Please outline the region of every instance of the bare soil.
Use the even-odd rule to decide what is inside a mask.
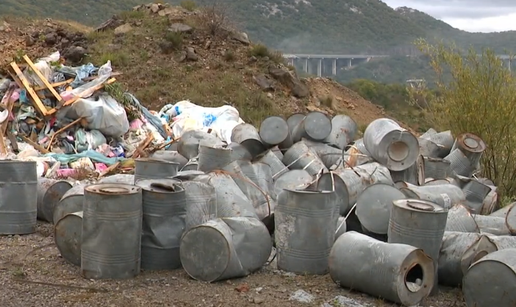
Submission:
[[[48,307],[59,306],[131,307],[142,306],[247,306],[261,305],[273,307],[304,306],[321,306],[324,302],[337,307],[335,297],[342,296],[353,299],[364,306],[397,306],[365,294],[354,292],[338,287],[328,276],[303,276],[277,271],[274,262],[248,277],[218,282],[210,284],[193,280],[182,270],[155,272],[142,272],[138,277],[128,280],[110,280],[104,281],[83,279],[80,275],[79,268],[68,263],[62,257],[54,244],[52,224],[38,222],[37,233],[21,236],[0,236],[0,306],[6,307],[13,306],[19,307],[40,306]],[[429,298],[419,306],[450,307],[465,307],[460,289],[441,289],[441,293],[436,297]],[[309,304],[289,299],[296,290],[303,290],[313,295],[315,299]]]

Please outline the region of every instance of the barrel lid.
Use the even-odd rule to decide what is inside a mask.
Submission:
[[[478,141],[475,140],[475,139],[468,137],[464,139],[464,145],[465,145],[470,148],[474,149],[478,147],[479,145]]]
[[[414,209],[431,212],[435,210],[435,207],[429,204],[421,202],[407,201],[407,206]]]
[[[123,187],[119,187],[111,186],[109,187],[102,187],[97,190],[100,191],[100,192],[108,194],[119,194],[128,193],[129,191],[129,190]]]

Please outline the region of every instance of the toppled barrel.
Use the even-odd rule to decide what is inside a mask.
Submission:
[[[432,259],[420,249],[406,244],[390,244],[379,241],[354,231],[350,231],[343,234],[337,239],[331,250],[329,258],[329,266],[331,279],[341,286],[362,292],[408,306],[415,306],[428,296],[434,283],[434,265]]]
[[[0,163],[0,235],[19,234],[29,234],[34,232],[37,222],[37,171],[37,167],[36,162],[27,161],[2,160]]]
[[[186,209],[186,201],[184,188],[176,180],[166,179],[156,180],[141,180],[136,184],[142,188],[142,196],[143,212],[141,244],[141,268],[149,270],[169,270],[176,269],[181,267],[179,252],[180,240],[185,227]]]
[[[388,243],[401,243],[411,245],[422,249],[434,261],[435,275],[434,283],[431,294],[437,294],[438,290],[438,279],[437,270],[440,248],[445,230],[448,211],[437,204],[425,201],[413,199],[395,200],[391,211],[388,233]]]
[[[332,123],[330,119],[323,112],[314,111],[309,113],[300,121],[297,124],[293,129],[292,134],[292,138],[293,142],[299,142],[302,138],[306,138],[313,141],[323,141],[330,133],[332,129]]]
[[[84,190],[84,201],[81,252],[81,275],[86,278],[93,279],[119,279],[135,277],[140,273],[140,266],[142,222],[142,188],[133,185],[104,183],[86,186]]]
[[[198,156],[199,152],[199,145],[212,146],[220,146],[224,144],[218,137],[214,135],[201,130],[187,130],[182,134],[180,139],[178,140],[177,151],[188,160],[190,160]]]
[[[163,160],[142,158],[140,158],[135,160],[134,179],[135,183],[143,179],[163,179],[175,176],[178,172],[179,163],[175,162],[171,162]]]
[[[324,274],[328,272],[328,256],[335,239],[336,227],[338,216],[336,197],[334,192],[328,191],[290,190],[285,190],[278,195],[278,202],[275,212],[275,240],[277,251],[277,261],[278,269],[296,273],[309,274]]]
[[[252,125],[247,123],[243,123],[237,125],[233,128],[231,137],[231,141],[238,143],[245,147],[251,155],[254,158],[266,151],[267,147],[263,144],[257,129]]]
[[[211,147],[200,145],[199,147],[198,170],[202,171],[207,173],[217,169],[221,169],[225,166],[232,162],[232,149],[223,147]]]
[[[331,121],[331,126],[332,128],[330,133],[324,140],[324,142],[332,145],[342,150],[344,150],[347,145],[353,141],[356,135],[358,130],[358,126],[354,120],[350,117],[346,115],[340,114],[334,116]]]
[[[401,171],[406,169],[415,163],[419,155],[419,146],[418,139],[411,133],[392,120],[387,118],[381,118],[375,120],[369,124],[365,131],[363,140],[366,148],[373,158],[381,164],[386,166],[389,170],[396,171]]]
[[[469,210],[465,206],[458,204],[449,209],[448,214],[446,226],[446,231],[468,232],[473,233],[479,233],[480,231],[478,226],[474,218]]]
[[[200,225],[215,217],[216,213],[215,207],[216,207],[217,196],[214,187],[206,183],[194,181],[186,181],[182,183],[185,193],[185,200],[187,205],[186,209],[185,232],[193,227]]]
[[[180,169],[184,167],[188,161],[188,159],[187,159],[177,151],[167,150],[158,150],[151,155],[150,158],[162,160],[170,162],[175,162],[179,164],[177,169]]]
[[[48,222],[55,223],[54,218],[53,220],[54,209],[60,201],[63,196],[72,186],[69,182],[62,180],[58,180],[43,178],[38,178],[37,194],[38,198],[37,207],[37,215],[38,219]]]
[[[286,149],[293,145],[292,139],[287,121],[279,116],[270,116],[265,119],[261,123],[259,131],[259,135],[263,143],[268,147],[272,147],[276,145],[281,149]]]
[[[315,176],[322,171],[328,171],[327,167],[324,164],[317,154],[303,142],[301,141],[296,143],[287,150],[284,155],[282,162],[291,169],[303,169],[307,171],[311,176]]]
[[[458,204],[465,203],[466,198],[463,191],[458,187],[452,184],[432,185],[418,186],[406,183],[405,186],[399,189],[409,198],[418,199],[427,201],[435,203],[447,209],[451,208],[454,205]]]
[[[63,258],[68,262],[79,267],[81,264],[81,248],[82,226],[83,212],[80,211],[67,214],[56,222],[54,229],[54,238],[56,246]]]
[[[516,283],[516,249],[504,249],[487,255],[471,265],[464,277],[462,288],[463,295],[467,306],[473,307],[516,306],[516,291],[513,290]]]
[[[53,216],[53,220],[55,224],[63,217],[68,214],[84,210],[83,209],[84,193],[84,188],[87,184],[82,183],[74,186],[70,189],[63,195],[61,199],[54,208]]]
[[[191,229],[184,234],[181,240],[180,251],[181,262],[185,271],[193,278],[200,281],[213,282],[226,279],[243,277],[261,268],[269,258],[272,248],[272,242],[268,231],[264,224],[255,218],[237,217],[232,217],[212,220]]]

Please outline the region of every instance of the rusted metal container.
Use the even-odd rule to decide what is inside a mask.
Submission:
[[[206,183],[195,181],[184,181],[182,184],[185,191],[186,211],[185,228],[185,232],[194,227],[202,224],[216,217],[217,196],[214,187]]]
[[[400,171],[390,171],[391,176],[394,182],[403,181],[416,185],[424,185],[426,176],[425,169],[425,163],[423,158],[420,154],[414,164],[408,168],[404,170]]]
[[[327,167],[326,167],[322,161],[313,150],[308,147],[304,142],[301,141],[296,143],[287,150],[284,155],[282,162],[291,169],[305,169],[310,175],[314,176],[323,171],[328,171]]]
[[[475,169],[475,166],[471,164],[471,163],[467,156],[459,149],[454,149],[443,159],[450,162],[450,170],[454,175],[458,175],[466,177],[471,177]]]
[[[197,171],[198,169],[198,161],[196,158],[188,161],[186,165],[180,170],[181,172],[188,171]]]
[[[457,204],[450,208],[448,212],[446,227],[446,231],[447,231],[477,233],[481,232],[473,216],[468,208],[463,205]]]
[[[514,202],[512,203],[507,205],[502,208],[498,209],[498,210],[491,213],[490,216],[499,217],[505,218],[510,209],[516,205],[516,202]]]
[[[444,159],[438,158],[424,157],[424,163],[425,177],[429,178],[438,179],[445,179],[451,175],[450,161]]]
[[[461,150],[466,156],[470,162],[470,165],[475,166],[479,163],[482,155],[486,148],[485,142],[478,136],[471,133],[463,133],[457,137],[453,145],[452,150],[457,149]]]
[[[279,116],[269,116],[263,120],[260,126],[259,131],[260,138],[262,141],[262,143],[268,147],[273,147],[277,145],[280,149],[286,149],[293,145],[293,143],[289,128],[287,121],[283,118]]]
[[[240,160],[252,160],[252,156],[246,148],[240,144],[235,142],[231,142],[227,147],[231,149],[231,161]]]
[[[188,130],[183,133],[177,143],[177,151],[188,160],[190,160],[198,156],[199,145],[212,146],[221,146],[225,144],[216,136],[212,134],[199,130]]]
[[[448,211],[436,204],[431,202],[414,199],[394,200],[391,212],[388,233],[388,243],[401,243],[411,245],[420,248],[433,259],[435,270],[435,277],[431,295],[436,295],[438,292],[438,277],[437,273],[439,253],[446,225]]]
[[[307,114],[302,120],[297,123],[292,132],[292,139],[294,143],[301,141],[302,138],[306,138],[313,141],[323,141],[330,133],[332,129],[332,124],[331,120],[328,116],[321,112],[316,111],[312,111]]]
[[[505,224],[506,226],[510,231],[512,235],[516,235],[516,209],[513,208],[516,206],[512,205],[511,205],[507,212],[505,219]]]
[[[63,258],[68,262],[76,266],[81,266],[81,247],[82,227],[83,211],[69,213],[55,223],[54,232],[54,238],[56,246]]]
[[[86,186],[84,190],[84,197],[81,250],[81,274],[84,278],[93,279],[123,279],[137,276],[140,272],[140,266],[142,222],[142,188],[133,185],[105,183]]]
[[[188,161],[188,159],[186,158],[177,151],[167,150],[158,150],[151,155],[150,158],[167,161],[170,162],[175,162],[179,164],[177,169],[180,169],[185,166]]]
[[[150,180],[140,180],[137,184],[142,190],[142,199],[143,213],[141,243],[141,268],[145,270],[170,270],[180,268],[181,266],[179,251],[180,241],[182,235],[185,227],[186,211],[186,202],[185,191],[179,181],[171,179],[152,179]]]
[[[285,190],[278,197],[278,204],[275,211],[275,240],[277,251],[277,261],[278,269],[296,273],[311,274],[326,274],[328,270],[328,258],[330,250],[335,240],[336,226],[338,218],[336,207],[338,206],[334,192],[327,191]]]
[[[374,162],[374,160],[369,153],[365,147],[362,139],[357,139],[359,140],[354,141],[352,145],[345,152],[343,156],[345,162],[340,166],[343,168],[348,168],[358,166],[369,163]]]
[[[462,190],[456,186],[451,184],[434,185],[430,185],[418,186],[406,183],[406,187],[401,187],[400,190],[409,198],[424,200],[432,202],[437,204],[447,209],[451,208],[453,205],[465,203],[466,199],[464,194]]]
[[[162,160],[143,158],[135,159],[134,179],[135,183],[143,179],[165,179],[176,175],[178,172],[179,163]]]
[[[211,147],[200,145],[199,147],[198,170],[208,173],[214,170],[220,170],[225,166],[232,162],[232,149],[223,147]]]
[[[417,159],[419,155],[419,146],[418,139],[410,132],[402,128],[399,124],[392,120],[387,118],[381,118],[373,121],[369,124],[364,133],[364,144],[367,150],[376,161],[385,166],[390,170],[397,171],[401,171],[410,167]]]
[[[301,140],[312,150],[313,150],[327,168],[329,169],[339,161],[342,157],[342,150],[322,143],[315,142],[305,139]]]
[[[305,170],[299,170],[293,169],[295,170],[290,170],[285,173],[281,175],[275,180],[274,187],[275,194],[278,195],[284,190],[282,189],[295,190],[300,189],[302,190],[307,188],[313,181],[313,177]]]
[[[215,217],[238,217],[238,216],[258,218],[255,211],[252,203],[242,191],[236,183],[230,174],[212,172],[208,174],[197,177],[196,180],[211,185],[214,189],[216,197],[215,205],[213,213]]]
[[[132,174],[116,174],[102,178],[97,182],[100,183],[114,183],[129,184],[133,184],[134,182],[134,175]]]
[[[343,234],[347,231],[347,228],[346,221],[345,217],[340,216],[339,218],[338,218],[336,231],[335,236],[335,241]]]
[[[292,136],[293,131],[296,126],[305,118],[305,114],[301,113],[294,113],[287,118],[287,124],[289,128],[290,135]]]
[[[358,126],[354,120],[350,117],[342,114],[338,114],[333,117],[331,121],[332,128],[329,135],[323,141],[342,150],[350,143],[354,140],[358,131]]]
[[[282,161],[272,150],[268,150],[264,155],[257,160],[258,161],[267,164],[271,169],[272,175],[272,179],[274,180],[281,176],[283,174],[289,171],[289,169],[284,165]]]
[[[453,136],[450,130],[439,132],[429,130],[424,134],[419,137],[419,141],[421,149],[421,154],[425,156],[437,158],[442,158],[449,154],[454,142]]]
[[[38,197],[37,192],[38,179],[36,162],[28,161],[2,160],[0,163],[0,193],[1,197],[0,204],[0,235],[16,234],[20,235],[34,233],[37,222],[37,209]]]
[[[464,277],[462,288],[463,295],[467,306],[472,307],[516,306],[516,293],[513,288],[516,283],[516,249],[504,249],[490,254],[473,263],[467,272]]]
[[[454,232],[445,231],[440,251],[438,263],[438,274],[439,284],[451,287],[457,287],[461,285],[464,274],[468,269],[470,265],[474,262],[475,255],[471,251],[477,242],[481,239],[482,235],[478,233]]]
[[[82,183],[74,186],[70,189],[63,195],[61,199],[54,208],[53,217],[54,225],[63,217],[67,214],[73,213],[75,212],[82,211],[83,207],[84,195],[84,188],[87,184]]]
[[[434,283],[434,265],[432,259],[421,249],[405,244],[390,244],[379,241],[354,231],[350,231],[343,234],[337,239],[330,252],[329,263],[330,276],[334,282],[343,287],[356,290],[406,306],[416,306],[428,296]]]
[[[37,191],[37,218],[47,222],[54,223],[53,217],[54,209],[61,199],[62,197],[72,186],[68,181],[51,179],[43,178],[38,178]]]
[[[227,279],[243,277],[259,269],[268,261],[272,248],[272,242],[268,231],[264,224],[257,219],[242,217],[232,217],[212,220],[191,229],[184,234],[181,240],[180,250],[181,262],[185,271],[193,278],[200,281],[213,282]]]
[[[466,198],[466,202],[467,206],[471,209],[473,213],[479,214],[483,212],[483,208],[484,200],[487,196],[491,189],[490,187],[474,179],[472,179],[467,182],[462,189],[464,193]]]
[[[389,225],[389,222],[393,201],[406,198],[406,196],[400,191],[391,185],[380,183],[367,186],[359,195],[356,202],[356,214],[362,226],[369,231],[376,234],[387,234]]]
[[[266,146],[263,144],[261,139],[257,130],[253,125],[245,123],[236,125],[233,129],[231,137],[231,141],[238,143],[245,147],[251,155],[254,158],[263,153],[267,150]]]
[[[506,224],[506,219],[499,217],[486,216],[474,214],[473,213],[473,217],[479,228],[481,233],[487,233],[495,235],[511,235],[511,231]]]

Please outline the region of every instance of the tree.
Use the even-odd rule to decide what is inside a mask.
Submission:
[[[516,79],[498,57],[493,50],[484,49],[480,55],[476,50],[471,49],[465,52],[454,47],[450,47],[443,44],[430,45],[425,40],[420,40],[416,43],[420,50],[430,58],[431,65],[437,76],[437,85],[439,94],[430,97],[425,108],[434,126],[440,129],[450,129],[454,135],[467,132],[475,134],[482,138],[488,145],[481,162],[482,168],[482,175],[493,180],[498,187],[501,194],[506,197],[516,197],[516,131],[515,127],[516,109]]]

